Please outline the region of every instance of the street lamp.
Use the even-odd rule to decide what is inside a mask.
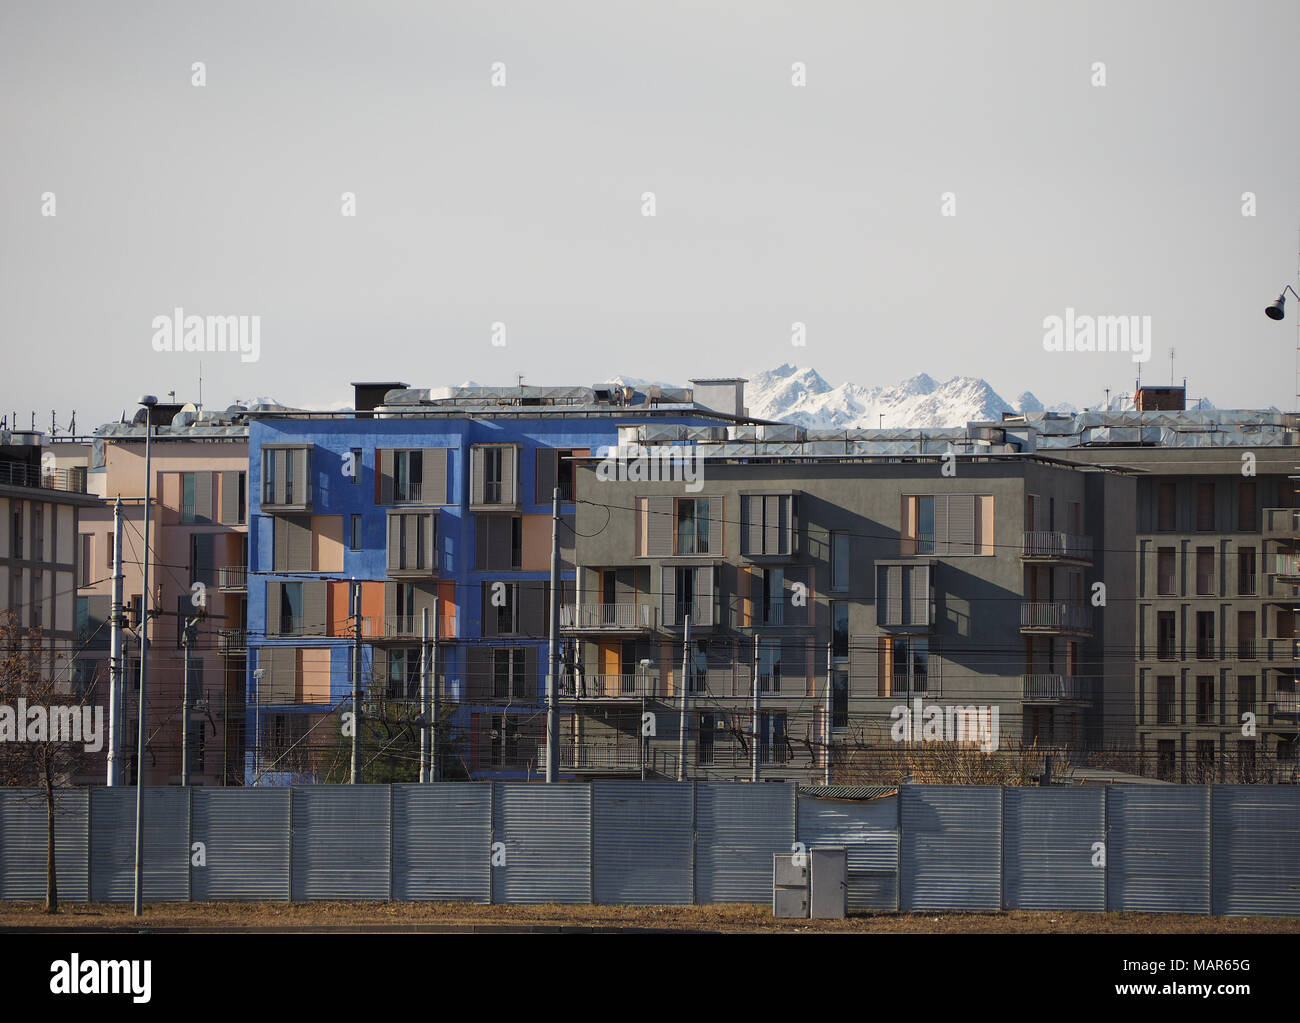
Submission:
[[[1268,317],[1274,320],[1279,321],[1283,319],[1285,314],[1284,312],[1285,294],[1289,290],[1293,296],[1300,298],[1300,294],[1297,294],[1293,288],[1288,284],[1282,290],[1275,302],[1266,307],[1265,312]]]
[[[146,439],[145,464],[146,491],[144,508],[142,617],[140,627],[140,678],[138,704],[138,731],[136,757],[136,810],[134,851],[135,858],[133,911],[136,917],[142,915],[143,823],[144,761],[146,738],[146,703],[149,638],[148,628],[151,599],[150,581],[151,440],[153,411],[158,399],[152,395],[143,395],[138,402],[145,410]]]

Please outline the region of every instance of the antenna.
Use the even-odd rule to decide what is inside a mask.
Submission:
[[[1171,367],[1170,386],[1174,386],[1175,377],[1174,376],[1174,369],[1175,349],[1172,345],[1169,350],[1169,355]]]
[[[200,358],[198,365],[198,399],[197,406],[201,411],[202,407],[202,362]]]

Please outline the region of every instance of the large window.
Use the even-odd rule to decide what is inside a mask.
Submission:
[[[393,492],[395,502],[406,502],[417,503],[423,501],[423,452],[419,449],[393,451]]]
[[[832,687],[832,728],[848,728],[848,671],[841,669],[833,669],[831,673]]]
[[[928,639],[912,637],[882,637],[881,642],[889,645],[888,669],[891,683],[891,695],[923,694],[929,691],[930,656]]]
[[[1171,676],[1159,676],[1157,680],[1157,724],[1166,725],[1175,723],[1175,679]]]
[[[760,601],[761,624],[768,626],[779,626],[783,624],[784,599],[784,571],[780,568],[771,568],[762,570]]]
[[[1197,676],[1197,683],[1196,720],[1197,724],[1213,724],[1214,697],[1214,676]]]
[[[792,518],[792,495],[742,495],[740,500],[741,516],[741,553],[748,556],[787,555],[791,550]]]
[[[1197,649],[1196,656],[1201,659],[1211,659],[1215,656],[1214,643],[1215,627],[1215,617],[1214,612],[1198,612],[1196,617],[1197,631]]]
[[[1157,595],[1175,595],[1175,569],[1176,561],[1174,547],[1160,547],[1157,554]]]
[[[395,699],[417,699],[420,695],[420,648],[401,648],[389,650],[389,663],[388,696]]]
[[[850,534],[846,532],[831,532],[831,590],[837,592],[843,592],[848,590],[850,577]]]
[[[992,495],[950,494],[946,495],[907,495],[903,496],[900,553],[905,556],[937,556],[941,557],[988,556],[994,554],[994,504]]]
[[[710,553],[709,499],[677,499],[676,504],[676,517],[675,552],[679,555],[701,555]]]
[[[1157,612],[1157,658],[1162,659],[1173,659],[1177,657],[1176,644],[1176,621],[1174,612]]]
[[[830,614],[832,626],[832,658],[849,658],[849,603],[844,601],[832,601],[830,605]]]
[[[1214,595],[1215,557],[1214,547],[1197,547],[1196,555],[1197,595]]]
[[[760,692],[781,692],[782,653],[780,641],[767,640],[760,642],[759,651],[759,672]]]
[[[1161,482],[1158,486],[1157,531],[1172,532],[1176,530],[1176,519],[1175,484],[1171,482]]]
[[[526,670],[526,650],[522,647],[521,648],[495,649],[493,653],[493,697],[499,699],[522,699],[531,695],[531,688]]]
[[[1256,591],[1256,549],[1252,547],[1246,547],[1238,549],[1238,595],[1254,595]]]

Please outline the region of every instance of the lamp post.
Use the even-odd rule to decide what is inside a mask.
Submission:
[[[1300,299],[1300,295],[1288,284],[1282,290],[1278,297],[1273,303],[1266,307],[1265,312],[1268,317],[1274,320],[1279,321],[1283,319],[1285,314],[1284,308],[1286,291],[1290,291],[1293,296]]]
[[[143,825],[144,759],[147,734],[146,707],[150,607],[151,603],[150,578],[151,439],[153,411],[158,399],[152,395],[144,395],[138,402],[145,410],[146,439],[145,456],[146,489],[144,511],[143,548],[143,585],[140,648],[140,678],[138,702],[138,729],[136,759],[136,811],[134,852],[135,856],[133,910],[135,916],[142,916]]]

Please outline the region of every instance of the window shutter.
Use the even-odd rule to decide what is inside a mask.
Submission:
[[[886,579],[886,616],[883,624],[892,625],[900,625],[905,624],[903,599],[904,593],[904,575],[903,566],[894,565],[885,567]]]
[[[501,463],[502,469],[502,503],[508,505],[514,505],[518,503],[518,496],[516,490],[519,448],[512,445],[503,447]]]
[[[312,556],[312,531],[310,518],[295,518],[286,520],[288,524],[290,571],[313,571]]]
[[[295,448],[290,453],[294,459],[295,469],[294,475],[295,483],[295,497],[296,503],[305,504],[312,502],[312,489],[309,477],[310,466],[307,448]]]
[[[265,688],[259,687],[258,700],[262,705],[275,704],[286,704],[295,702],[297,693],[297,649],[292,647],[268,647],[262,649],[262,656],[269,661],[264,682]]]
[[[753,620],[752,613],[751,587],[752,573],[751,569],[744,565],[736,567],[737,579],[735,627],[742,629],[750,628]]]
[[[303,617],[302,634],[309,636],[325,635],[327,626],[326,616],[328,581],[307,581],[303,583]]]
[[[386,563],[388,571],[399,570],[401,566],[400,549],[400,515],[390,514],[387,518],[387,558]]]
[[[785,531],[784,515],[783,515],[785,499],[780,496],[771,495],[763,497],[764,509],[764,529],[763,554],[775,554],[786,553],[782,548],[781,540]]]
[[[273,449],[266,453],[273,466],[273,481],[274,487],[273,492],[274,502],[281,505],[285,503],[286,491],[285,469],[287,453],[285,449]],[[295,481],[296,486],[301,484]]]
[[[499,609],[492,602],[493,591],[496,584],[495,581],[484,580],[480,585],[481,589],[481,635],[489,638],[498,636],[498,615]]]
[[[703,627],[710,627],[714,624],[715,616],[715,602],[716,596],[714,582],[715,571],[713,565],[707,565],[696,568],[695,590],[696,600],[694,611],[699,617],[699,624]]]
[[[213,473],[209,471],[199,471],[194,473],[194,522],[200,524],[208,524],[212,523],[213,503]]]
[[[724,499],[720,497],[708,499],[709,515],[709,547],[708,554],[712,557],[721,557],[725,550],[724,523]]]
[[[954,556],[967,556],[975,554],[975,499],[973,495],[949,495],[948,503],[949,555]]]
[[[947,495],[935,495],[933,499],[934,513],[934,554],[938,556],[948,556],[950,552],[949,538],[950,534],[949,515],[949,500]]]
[[[910,594],[910,615],[907,624],[918,625],[930,625],[929,603],[930,585],[930,564],[905,566],[909,574]]]
[[[877,696],[887,697],[892,695],[893,657],[892,639],[888,636],[878,637],[878,663]]]
[[[516,613],[519,632],[532,637],[543,637],[547,630],[547,583],[539,581],[526,581],[518,584],[516,591],[518,602]]]
[[[420,527],[423,531],[425,540],[424,548],[425,554],[425,562],[422,567],[427,569],[434,573],[438,572],[439,565],[437,553],[437,528],[438,516],[434,513],[426,513],[421,516],[421,523]]]
[[[424,477],[422,485],[424,504],[447,504],[447,482],[448,450],[444,448],[430,448],[423,451],[423,471]]]
[[[467,651],[468,681],[467,688],[470,701],[475,702],[490,700],[492,696],[492,649],[487,647],[472,647]]]
[[[539,649],[535,646],[531,646],[525,649],[524,664],[524,675],[522,679],[516,677],[513,681],[517,698],[528,700],[535,698],[537,690],[537,683],[539,671]]]
[[[665,626],[674,626],[680,624],[676,619],[675,598],[675,568],[669,565],[660,566],[661,591],[661,623]]]
[[[553,498],[553,492],[557,482],[557,469],[558,453],[556,449],[550,448],[537,448],[535,452],[535,501],[540,504],[550,505]]]
[[[757,496],[742,495],[740,499],[742,527],[742,539],[744,546],[741,554],[752,555],[763,553],[762,542],[761,515],[762,509],[762,498]]]
[[[480,516],[485,519],[489,538],[487,556],[487,568],[491,570],[511,570],[513,566],[513,518],[497,516]]]
[[[787,626],[801,627],[808,625],[808,611],[812,598],[811,587],[808,582],[808,572],[806,567],[786,567],[783,597],[784,621]],[[795,586],[803,583],[805,591],[803,597],[806,602],[803,606],[796,606],[793,601]]]
[[[483,505],[485,500],[485,467],[484,463],[485,455],[484,447],[475,446],[471,448],[471,505]]]
[[[214,570],[214,536],[210,534],[197,534],[193,535],[193,561],[191,582],[198,581],[210,586],[215,585]]]
[[[647,549],[645,553],[652,557],[665,557],[673,555],[673,531],[674,503],[672,497],[650,497],[645,499],[646,503]]]
[[[265,630],[267,636],[280,636],[280,616],[282,600],[281,593],[283,584],[279,582],[267,582],[266,587],[266,599]]]
[[[385,506],[394,504],[394,452],[390,449],[381,449],[376,452],[378,473],[379,488],[378,503]]]
[[[239,503],[239,471],[223,471],[221,475],[220,490],[220,522],[224,524],[238,524],[240,510]]]

